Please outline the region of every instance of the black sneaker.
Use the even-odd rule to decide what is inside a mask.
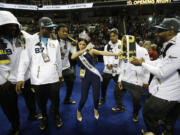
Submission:
[[[45,130],[46,126],[47,128],[48,122],[48,118],[47,117],[43,117],[43,118],[40,124],[40,130]]]
[[[105,103],[105,99],[103,98],[99,101],[99,105],[103,105]]]
[[[50,111],[53,115],[55,113],[54,109],[52,105],[52,103],[50,107]]]
[[[67,99],[69,100],[64,100],[64,104],[76,104],[76,101],[71,99]]]
[[[169,131],[165,130],[162,132],[162,135],[174,135],[173,131]]]
[[[135,124],[136,123],[139,122],[139,118],[138,115],[133,115],[132,120]]]
[[[158,124],[164,127],[165,127],[165,123],[166,124],[164,120],[158,120]]]
[[[14,129],[10,130],[11,131],[7,134],[10,135],[19,135],[20,133],[19,129]]]
[[[36,114],[38,113],[34,114],[30,114],[28,117],[28,120],[35,121],[35,120],[39,120],[43,119],[43,116],[40,114]]]
[[[122,105],[120,106],[114,107],[113,106],[112,111],[119,112],[124,112],[125,111],[125,107]]]
[[[57,127],[58,128],[62,127],[63,123],[63,122],[60,116],[58,114],[55,118],[55,122]]]

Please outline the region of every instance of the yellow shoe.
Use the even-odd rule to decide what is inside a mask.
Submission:
[[[97,109],[94,109],[94,115],[95,119],[97,119],[98,121],[99,117],[99,113]]]
[[[77,110],[77,119],[80,123],[82,121],[82,117],[81,112]]]

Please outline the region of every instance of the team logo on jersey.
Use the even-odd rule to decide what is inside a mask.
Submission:
[[[50,42],[49,47],[55,48],[55,46],[52,42],[51,44]]]
[[[170,54],[169,58],[172,59],[176,58],[178,57],[171,56]]]

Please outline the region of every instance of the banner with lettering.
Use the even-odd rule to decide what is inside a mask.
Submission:
[[[34,5],[30,5],[16,4],[12,4],[0,3],[0,8],[15,9],[31,10],[65,10],[80,9],[87,8],[91,8],[93,7],[93,3],[87,3],[79,4],[63,5],[52,5],[44,6],[40,8],[38,6]]]
[[[122,37],[121,44],[121,50],[123,53],[124,54],[120,56],[120,59],[123,59],[129,61],[129,59],[133,58],[131,57],[136,57],[136,46],[135,37],[131,35],[125,35]]]

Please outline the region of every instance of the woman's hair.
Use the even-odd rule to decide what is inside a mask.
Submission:
[[[83,39],[79,38],[78,41],[78,44],[80,43],[79,42],[84,41],[86,44],[87,46],[89,42],[85,39]],[[77,50],[80,50],[78,45],[77,46]]]
[[[78,43],[82,41],[84,41],[87,45],[89,42],[85,39],[79,38],[78,41]]]

